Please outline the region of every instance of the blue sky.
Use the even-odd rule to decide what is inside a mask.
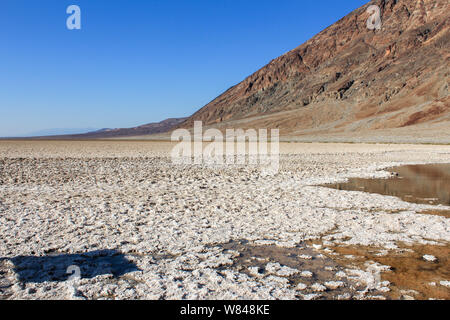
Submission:
[[[280,55],[296,47],[355,9],[365,4],[369,0],[348,0],[344,1],[326,0],[309,1],[293,0],[194,0],[190,1],[152,0],[145,1],[131,0],[1,0],[0,8],[0,136],[13,136],[50,128],[84,128],[129,127],[173,117],[188,116],[223,92]],[[68,30],[66,26],[66,8],[73,3],[81,8],[82,30]]]

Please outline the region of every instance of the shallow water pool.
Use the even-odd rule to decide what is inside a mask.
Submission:
[[[340,190],[355,191],[360,191],[398,197],[405,201],[422,204],[431,204],[435,205],[440,204],[450,206],[450,164],[429,164],[425,165],[410,165],[395,167],[386,170],[393,173],[392,177],[387,179],[350,178],[348,182],[342,183],[326,184],[322,186],[333,188]]]

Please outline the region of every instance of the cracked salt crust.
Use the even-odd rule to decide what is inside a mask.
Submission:
[[[327,288],[321,284],[317,283],[314,283],[311,287],[314,291],[318,292],[322,292],[327,290]]]
[[[302,283],[298,283],[296,287],[297,290],[305,290],[308,286],[306,284]]]
[[[324,283],[325,286],[330,289],[336,289],[344,286],[344,283],[341,281],[328,281]]]
[[[431,255],[424,255],[423,258],[425,261],[432,262],[436,261],[438,259],[435,256]]]
[[[299,270],[291,268],[286,266],[282,266],[278,263],[268,263],[266,266],[266,270],[271,273],[273,273],[279,276],[282,276],[286,277],[291,276],[295,274],[300,272]]]
[[[20,283],[11,264],[5,264],[9,286],[5,293],[8,298],[38,299],[96,298],[141,299],[296,299],[296,290],[277,275],[260,279],[231,268],[236,255],[211,245],[242,239],[259,244],[272,244],[285,247],[294,247],[303,241],[323,237],[326,245],[372,245],[387,248],[396,248],[396,242],[431,244],[450,240],[450,225],[446,217],[420,214],[424,210],[450,209],[446,207],[407,203],[397,198],[361,192],[335,190],[316,186],[323,183],[341,182],[350,177],[388,177],[389,173],[380,169],[403,164],[450,163],[450,146],[292,144],[283,146],[279,174],[264,177],[257,168],[203,168],[199,166],[173,165],[168,157],[172,145],[162,143],[68,142],[63,144],[47,142],[0,142],[0,257],[8,259],[20,256],[46,256],[48,251],[63,254],[81,253],[101,249],[119,250],[140,269],[115,279],[112,275],[100,275],[87,279],[81,279],[76,296],[68,289],[64,281]],[[372,282],[367,270],[357,270],[350,277],[361,282]],[[368,293],[355,292],[356,297],[364,298]],[[307,295],[303,298],[319,298],[319,295]]]
[[[313,276],[313,273],[309,271],[302,271],[300,274],[301,277],[310,278]]]

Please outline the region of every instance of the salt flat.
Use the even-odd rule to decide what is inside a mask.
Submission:
[[[143,141],[0,141],[0,297],[7,299],[62,299],[101,298],[124,299],[307,299],[311,298],[358,299],[389,297],[390,282],[376,280],[376,270],[385,271],[390,268],[367,260],[364,265],[351,266],[333,262],[335,246],[370,246],[381,249],[380,255],[398,249],[400,245],[442,245],[447,248],[450,240],[450,224],[447,217],[420,213],[432,210],[443,210],[449,207],[408,203],[394,197],[325,188],[316,185],[344,180],[349,177],[388,177],[389,173],[381,169],[402,164],[450,163],[450,146],[422,145],[280,143],[280,171],[272,176],[263,175],[257,166],[204,167],[197,165],[173,165],[169,155],[174,143]],[[81,268],[81,279],[67,281],[65,271],[70,264]],[[438,284],[450,279],[436,279],[437,287],[449,288]],[[244,261],[245,252],[252,252]]]

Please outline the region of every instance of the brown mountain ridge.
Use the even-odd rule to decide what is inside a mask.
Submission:
[[[282,136],[315,138],[340,137],[347,140],[356,135],[377,137],[383,141],[383,135],[403,136],[422,141],[439,136],[439,142],[450,142],[450,103],[448,90],[450,47],[449,38],[450,2],[439,0],[375,0],[349,14],[302,45],[272,61],[267,65],[221,95],[199,110],[178,127],[190,128],[195,120],[201,120],[204,124],[218,127],[279,128]],[[366,26],[370,13],[365,10],[371,5],[378,5],[381,10],[382,30],[371,30]]]

